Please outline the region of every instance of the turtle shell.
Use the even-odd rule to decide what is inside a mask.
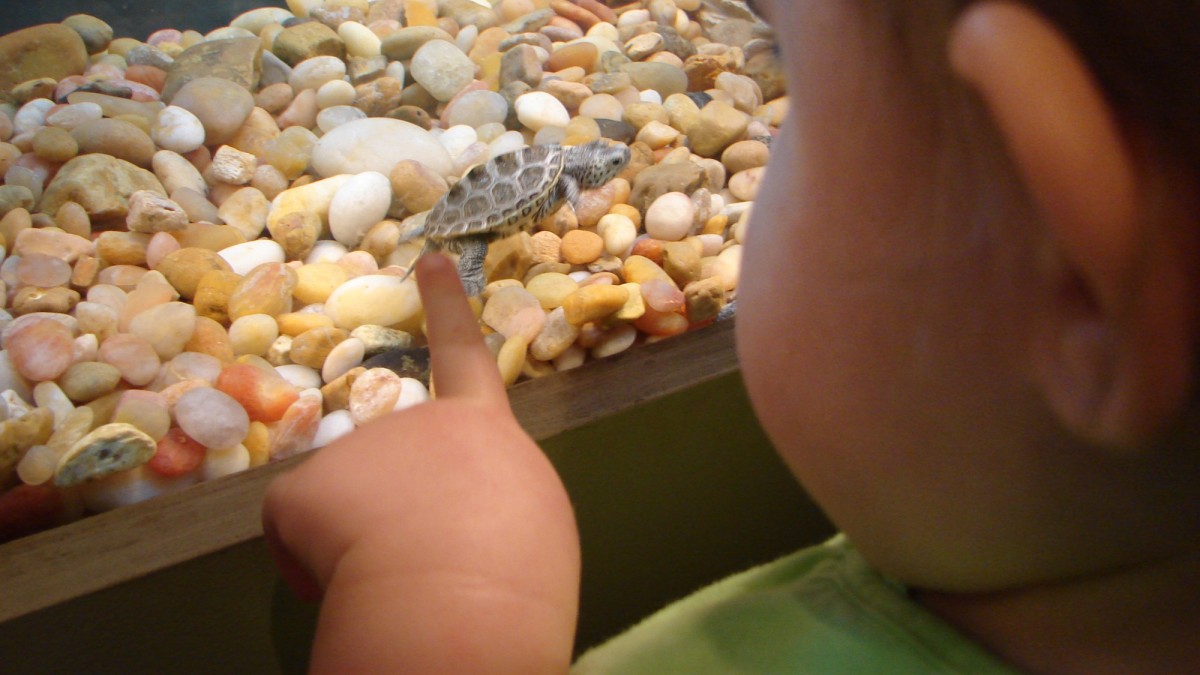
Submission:
[[[500,155],[470,170],[431,210],[426,220],[425,235],[437,241],[488,233],[503,236],[515,232],[538,212],[539,207],[549,198],[564,169],[564,151],[559,145],[539,145]]]

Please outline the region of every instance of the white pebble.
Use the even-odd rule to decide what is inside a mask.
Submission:
[[[323,447],[331,443],[335,440],[353,431],[355,427],[352,417],[348,410],[342,409],[333,411],[323,416],[318,424],[318,428],[312,443],[314,448]]]
[[[450,127],[440,134],[437,138],[453,159],[457,158],[472,144],[478,140],[478,135],[473,127],[463,124]]]
[[[351,248],[357,246],[369,229],[377,223],[385,218],[392,201],[391,183],[387,176],[377,172],[369,171],[355,176],[342,185],[334,195],[329,210],[329,230],[337,241]]]
[[[58,385],[52,381],[45,381],[37,384],[33,390],[33,397],[37,407],[50,409],[53,415],[55,429],[61,425],[68,414],[75,409],[74,405]]]
[[[199,118],[187,109],[174,105],[166,107],[159,111],[151,128],[150,133],[152,139],[159,148],[182,154],[193,151],[203,145],[205,138],[205,130]]]
[[[722,251],[717,257],[720,264],[718,269],[725,283],[726,290],[732,290],[737,287],[740,274],[740,270],[742,254],[742,247],[740,244],[731,246]]]
[[[515,102],[518,119],[523,125],[536,132],[547,126],[564,127],[570,122],[570,115],[565,106],[550,93],[535,91],[520,95]]]
[[[596,359],[608,357],[624,351],[633,345],[638,335],[638,330],[630,323],[619,323],[610,330],[605,332],[599,343],[590,350],[591,356]]]
[[[303,261],[307,265],[323,262],[328,262],[335,263],[348,253],[348,249],[342,244],[334,240],[319,240]]]
[[[506,131],[498,136],[493,140],[489,142],[489,158],[494,158],[499,155],[519,150],[525,147],[526,144],[524,136],[518,131]]]
[[[275,370],[288,382],[299,389],[318,388],[322,385],[320,373],[314,369],[308,366],[297,364],[284,364],[286,365],[276,366]]]
[[[328,354],[322,368],[322,380],[327,383],[334,380],[362,363],[365,353],[365,345],[361,339],[352,337],[337,344]]]
[[[175,404],[173,412],[177,423],[184,433],[207,448],[227,448],[242,442],[248,433],[250,421],[246,412],[238,402],[227,394],[212,387],[199,387],[190,390],[181,395]]]
[[[204,480],[210,480],[240,472],[250,467],[250,455],[246,447],[240,443],[232,447],[219,449],[208,449],[201,467],[201,475]]]
[[[401,379],[401,391],[393,410],[395,411],[410,407],[430,400],[430,394],[427,388],[420,381],[413,378],[405,377]]]
[[[335,106],[351,104],[357,95],[353,85],[346,80],[338,79],[324,83],[317,91],[317,104],[319,108],[326,109]]]
[[[44,98],[31,100],[21,107],[13,117],[13,123],[14,135],[36,131],[40,127],[45,125],[47,112],[55,105],[54,101]]]
[[[366,118],[366,113],[355,107],[348,105],[336,105],[324,109],[319,112],[317,116],[317,125],[321,131],[326,133],[344,124]]]
[[[474,79],[476,65],[455,44],[441,40],[431,40],[420,47],[413,56],[410,67],[413,78],[435,98],[440,101],[448,101]]]
[[[714,256],[719,254],[724,243],[723,237],[718,234],[701,234],[696,236],[701,244],[701,257]]]
[[[234,245],[221,250],[217,254],[228,263],[234,272],[243,276],[249,273],[254,267],[267,262],[284,262],[286,258],[283,247],[271,239],[260,239]]]
[[[695,207],[691,200],[686,194],[679,192],[668,192],[657,198],[646,211],[645,222],[645,230],[651,237],[667,241],[677,241],[686,237],[692,226],[695,213]]]
[[[87,121],[97,120],[103,118],[103,110],[99,104],[89,101],[65,106],[47,116],[46,121],[47,125],[71,130]]]
[[[345,77],[346,73],[345,63],[339,58],[334,56],[315,56],[302,61],[294,67],[289,79],[289,83],[296,92],[306,89],[317,90],[327,82]]]

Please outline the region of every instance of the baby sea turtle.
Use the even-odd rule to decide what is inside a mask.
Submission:
[[[404,241],[423,236],[425,243],[418,257],[429,251],[443,250],[459,254],[458,273],[469,296],[478,296],[484,287],[483,265],[489,243],[530,227],[561,207],[564,201],[576,206],[580,190],[602,186],[618,174],[629,162],[631,155],[627,146],[595,141],[580,146],[538,145],[500,155],[470,170],[429,212],[424,224],[405,237]]]

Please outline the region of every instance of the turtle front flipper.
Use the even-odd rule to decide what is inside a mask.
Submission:
[[[488,241],[486,237],[480,236],[461,237],[457,242],[461,247],[461,253],[457,267],[457,271],[466,293],[470,297],[476,297],[481,295],[486,284],[483,272],[483,267],[488,249]]]

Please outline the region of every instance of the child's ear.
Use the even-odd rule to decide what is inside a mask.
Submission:
[[[1169,424],[1188,400],[1193,372],[1190,271],[1176,241],[1163,235],[1162,223],[1147,217],[1146,183],[1138,171],[1149,159],[1122,127],[1093,73],[1069,38],[1045,17],[1014,1],[982,0],[965,9],[952,31],[949,47],[952,68],[977,91],[992,114],[1027,189],[1049,229],[1061,278],[1045,334],[1037,336],[1033,351],[1037,382],[1055,414],[1071,432],[1112,448],[1140,445]]]

